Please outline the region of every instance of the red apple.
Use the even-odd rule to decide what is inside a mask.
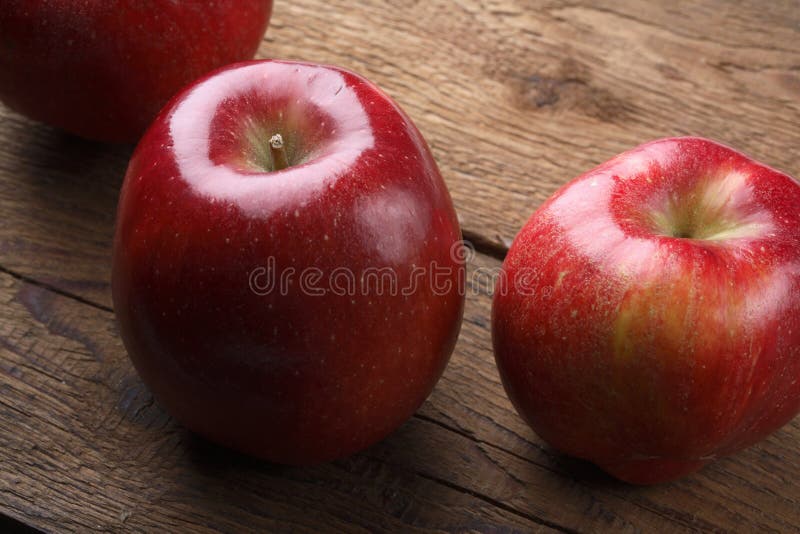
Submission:
[[[710,461],[752,445],[792,419],[800,409],[800,185],[794,179],[715,142],[699,138],[673,138],[651,142],[619,156],[567,184],[534,213],[515,240],[506,258],[493,309],[493,339],[497,363],[506,391],[520,413],[542,439],[563,452],[592,461],[616,477],[634,483],[657,483],[691,473]]]
[[[424,139],[403,111],[377,87],[356,74],[333,67],[277,61],[261,61],[228,66],[186,89],[162,112],[140,142],[129,165],[120,198],[113,261],[113,297],[121,334],[135,367],[162,405],[187,427],[219,443],[278,463],[311,464],[348,455],[380,440],[413,414],[431,391],[448,361],[459,331],[463,305],[464,264],[459,255],[460,231],[449,194]]]
[[[9,107],[32,118],[88,138],[106,141],[136,141],[164,104],[182,87],[211,70],[229,63],[253,58],[266,28],[272,10],[272,0],[217,0],[213,2],[162,0],[0,0],[0,99]]]

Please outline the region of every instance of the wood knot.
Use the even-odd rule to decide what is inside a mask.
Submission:
[[[529,75],[517,76],[513,84],[515,105],[521,109],[544,110],[552,112],[576,112],[606,122],[618,122],[626,120],[633,110],[632,104],[617,96],[607,89],[598,87],[592,82],[589,69],[571,58],[562,62],[555,72],[549,73],[546,70]]]

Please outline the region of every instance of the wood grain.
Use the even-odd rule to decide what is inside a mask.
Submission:
[[[601,528],[627,532],[700,529],[706,531],[748,529],[788,531],[800,522],[798,474],[800,425],[796,422],[753,449],[717,463],[689,479],[653,488],[635,488],[616,482],[585,463],[563,457],[543,444],[518,418],[503,393],[488,345],[489,296],[476,291],[470,298],[461,340],[443,379],[420,413],[384,442],[348,460],[306,469],[277,467],[216,448],[182,430],[164,414],[135,375],[118,338],[111,313],[8,275],[0,275],[0,331],[3,380],[0,386],[0,462],[3,466],[0,495],[7,512],[40,527],[149,529],[167,525],[179,528],[241,529],[246,527],[315,529],[322,525],[340,528],[391,529],[421,527],[449,530],[505,528],[588,532]],[[478,256],[471,270],[497,268],[497,260]]]
[[[758,445],[680,482],[642,489],[617,483],[589,464],[563,457],[543,444],[517,416],[502,390],[491,355],[488,288],[470,295],[457,351],[433,395],[416,416],[384,442],[350,459],[304,470],[269,465],[219,449],[182,430],[163,413],[131,369],[114,327],[108,283],[116,196],[132,147],[87,143],[0,109],[0,514],[46,530],[263,530],[620,531],[795,531],[800,523],[800,419]],[[260,55],[335,63],[359,71],[386,89],[412,116],[434,149],[469,237],[483,251],[499,257],[531,211],[566,180],[626,148],[657,136],[698,133],[720,139],[788,172],[798,174],[795,152],[800,116],[800,13],[796,2],[681,2],[661,5],[643,0],[591,2],[489,0],[366,2],[299,0],[279,3]],[[479,253],[470,269],[498,269],[499,260]]]
[[[132,148],[123,146],[107,146],[82,140],[6,112],[0,119],[0,235],[0,269],[5,269],[78,296],[110,309],[110,252],[118,193]]]
[[[796,0],[724,2],[718,0],[663,2],[644,0],[558,0],[540,1],[510,0],[410,1],[398,2],[333,0],[323,3],[303,1],[280,4],[260,56],[311,60],[338,64],[359,71],[386,89],[412,116],[432,146],[455,199],[465,230],[493,240],[498,245],[508,244],[532,211],[560,185],[620,152],[651,139],[676,135],[703,135],[722,141],[795,176],[800,174],[796,152],[800,119],[800,10]]]

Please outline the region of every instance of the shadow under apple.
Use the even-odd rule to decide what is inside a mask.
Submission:
[[[184,506],[192,508],[192,513],[202,514],[209,505],[216,508],[215,514],[247,513],[280,523],[282,519],[295,528],[298,517],[306,517],[308,527],[332,529],[357,526],[374,531],[413,526],[451,530],[498,528],[496,523],[477,521],[474,506],[493,507],[438,480],[435,469],[452,464],[453,458],[446,447],[435,446],[436,438],[431,436],[426,424],[413,417],[398,430],[377,444],[351,457],[315,466],[283,466],[256,459],[216,445],[186,430],[181,430],[181,443],[188,465],[170,485],[179,492]]]

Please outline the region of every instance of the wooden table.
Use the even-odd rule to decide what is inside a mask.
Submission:
[[[270,465],[212,446],[182,429],[159,408],[130,365],[115,328],[109,288],[111,242],[117,194],[132,147],[110,147],[79,140],[0,108],[0,513],[0,527],[28,525],[46,530],[319,530],[566,531],[798,531],[800,521],[800,418],[754,447],[676,483],[644,488],[617,483],[589,464],[561,456],[543,444],[515,413],[503,392],[491,355],[489,321],[490,297],[469,297],[460,341],[441,382],[419,413],[383,442],[354,457],[309,469]],[[337,64],[356,70],[385,88],[415,120],[433,148],[462,219],[464,233],[480,251],[471,267],[498,266],[510,241],[531,212],[564,181],[629,147],[660,136],[696,133],[726,142],[795,176],[800,175],[800,4],[797,0],[723,2],[459,0],[369,0],[277,0],[272,24],[258,56],[292,58]]]

